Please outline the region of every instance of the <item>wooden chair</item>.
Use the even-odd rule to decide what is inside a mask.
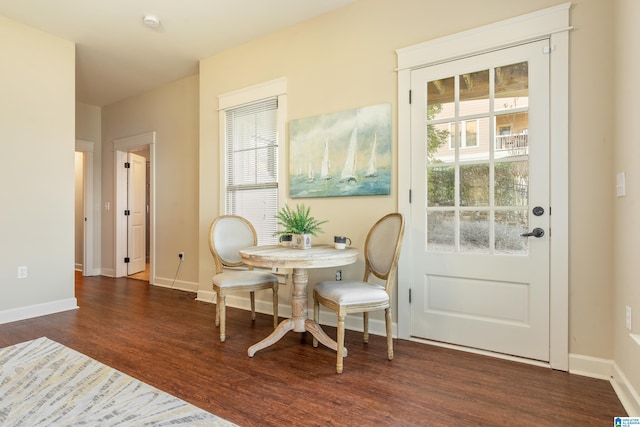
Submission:
[[[404,230],[404,217],[398,213],[391,213],[378,220],[369,231],[365,243],[364,250],[365,266],[364,277],[362,281],[324,281],[315,285],[313,293],[314,301],[314,321],[319,322],[319,303],[335,311],[338,317],[337,332],[337,359],[336,370],[338,374],[343,372],[343,359],[345,320],[347,314],[362,312],[364,324],[364,342],[368,343],[368,315],[369,311],[385,309],[385,315],[388,359],[393,360],[392,324],[390,302]],[[369,282],[371,275],[386,281],[384,285]],[[318,343],[314,338],[313,345],[317,347]]]
[[[217,218],[211,224],[209,232],[209,246],[214,259],[215,267],[215,274],[212,280],[212,286],[217,295],[216,320],[216,326],[220,326],[220,341],[225,342],[226,304],[226,296],[228,292],[245,291],[250,292],[251,310],[251,318],[255,321],[255,291],[266,289],[273,289],[273,315],[274,329],[278,324],[278,277],[268,272],[253,270],[253,267],[244,265],[240,256],[239,250],[246,247],[257,245],[257,237],[255,229],[251,223],[244,218],[233,215],[225,215]]]

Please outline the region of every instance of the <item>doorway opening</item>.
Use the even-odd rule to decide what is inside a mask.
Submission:
[[[93,210],[93,194],[94,172],[93,168],[94,146],[93,142],[81,140],[76,140],[75,150],[76,162],[75,160],[76,174],[75,182],[76,192],[75,198],[76,202],[75,228],[76,232],[75,240],[76,244],[75,269],[82,271],[82,276],[92,276],[99,275],[99,269],[95,269],[93,261],[94,251],[94,238],[95,216]]]
[[[153,284],[155,280],[155,131],[131,137],[114,140],[115,194],[115,209],[116,213],[114,243],[115,277],[131,276],[135,271],[137,278]],[[144,190],[138,190],[137,199],[143,201],[136,207],[132,207],[129,189],[129,169],[125,167],[125,163],[130,163],[129,158],[137,158],[140,164],[137,175],[144,174]],[[134,254],[142,253],[144,258],[135,260],[138,264],[143,266],[132,271],[129,267]],[[137,211],[139,217],[138,224],[142,227],[131,229],[131,212],[135,216]],[[144,229],[143,234],[139,231]]]
[[[147,147],[141,150],[127,152],[127,209],[127,259],[127,273],[128,277],[149,282],[150,273],[149,252],[149,215],[150,211],[149,206],[150,193],[149,189],[150,175],[149,148]]]

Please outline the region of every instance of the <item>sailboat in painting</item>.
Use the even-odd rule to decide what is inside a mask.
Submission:
[[[311,182],[315,181],[315,176],[313,168],[311,161],[309,161],[308,168],[308,182]]]
[[[344,167],[341,175],[340,182],[356,182],[357,180],[355,172],[356,172],[357,151],[357,122],[351,134],[351,136],[347,154]]]
[[[330,180],[333,178],[330,174],[330,168],[329,153],[328,142],[326,139],[325,144],[325,148],[323,158],[321,165],[320,179],[326,181]]]
[[[376,166],[376,155],[377,137],[377,133],[374,137],[373,147],[372,148],[367,171],[365,174],[366,179],[367,178],[373,178],[378,176],[378,174]]]

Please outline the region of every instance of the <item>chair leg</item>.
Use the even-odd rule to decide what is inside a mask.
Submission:
[[[273,319],[274,329],[278,328],[277,327],[279,318],[278,317],[278,289],[276,286],[273,290],[273,313],[274,321]]]
[[[339,374],[343,372],[343,353],[344,347],[345,325],[345,319],[346,315],[338,315],[337,336],[337,357],[336,372]]]
[[[368,321],[369,317],[369,313],[367,312],[363,312],[363,329],[364,333],[363,338],[364,343],[368,343],[369,338],[368,327],[369,322]]]
[[[217,308],[219,316],[220,332],[220,342],[224,342],[226,338],[225,331],[226,333],[226,295],[219,293],[218,296],[218,308]]]
[[[255,312],[255,292],[251,291],[250,293],[251,309],[251,317],[254,322],[256,317]]]
[[[219,311],[220,305],[220,299],[219,290],[216,294],[216,305],[215,322],[215,326],[218,327],[220,326],[220,309]]]
[[[314,321],[319,324],[319,303],[317,299],[316,299],[314,294]],[[313,335],[313,347],[318,347],[318,340]]]
[[[387,342],[388,360],[392,360],[394,356],[393,349],[392,325],[391,318],[391,309],[386,307],[385,312],[385,318],[386,328]]]

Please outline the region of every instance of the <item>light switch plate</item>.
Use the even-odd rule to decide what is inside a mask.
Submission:
[[[27,266],[19,266],[18,269],[17,277],[18,279],[22,279],[27,278],[28,273],[27,272]]]

